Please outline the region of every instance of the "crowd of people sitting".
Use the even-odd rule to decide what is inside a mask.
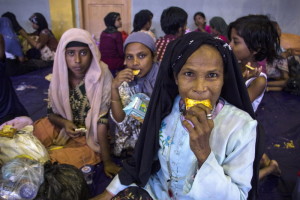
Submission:
[[[280,176],[281,171],[278,163],[264,152],[262,140],[264,131],[255,113],[265,93],[269,91],[279,91],[287,89],[289,80],[289,60],[300,61],[298,55],[299,49],[283,49],[280,45],[281,30],[278,24],[265,15],[249,15],[241,17],[228,24],[219,16],[212,17],[207,26],[205,13],[200,12],[194,13],[194,21],[197,28],[186,34],[188,14],[184,9],[172,6],[163,10],[160,20],[161,27],[165,35],[157,38],[151,30],[153,14],[150,10],[142,10],[135,14],[132,33],[123,35],[118,29],[122,27],[122,19],[120,13],[110,12],[104,18],[106,29],[101,33],[99,47],[88,31],[78,28],[73,28],[66,31],[58,41],[50,29],[44,15],[35,12],[29,19],[36,32],[28,34],[19,24],[14,14],[9,12],[3,14],[0,20],[0,137],[7,137],[4,132],[7,128],[16,129],[16,134],[25,127],[32,126],[32,134],[46,150],[51,163],[75,166],[75,170],[83,170],[87,166],[103,165],[103,173],[110,179],[111,183],[93,196],[82,192],[86,186],[78,186],[80,191],[72,188],[73,194],[68,197],[63,197],[63,190],[69,190],[62,177],[54,180],[65,186],[49,190],[53,176],[45,176],[45,184],[40,187],[43,192],[36,192],[34,196],[44,195],[51,199],[98,199],[248,199],[257,196],[258,181],[270,174]],[[54,67],[48,93],[47,116],[34,122],[18,99],[10,80],[9,76],[15,76],[48,66]],[[45,173],[51,164],[46,162]],[[6,163],[0,160],[0,164],[4,167]]]

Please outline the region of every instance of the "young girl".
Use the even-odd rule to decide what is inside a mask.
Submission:
[[[255,155],[256,135],[257,122],[253,119],[254,115],[242,77],[234,57],[228,45],[206,33],[191,32],[169,44],[158,74],[157,80],[146,116],[135,150],[134,158],[126,160],[122,169],[99,199],[108,199],[133,183],[145,189],[153,199],[178,199],[182,200],[189,199],[247,199],[251,184],[253,173],[253,163]],[[184,101],[187,97],[196,100],[210,99],[213,109],[200,104],[186,110]],[[139,199],[136,193],[131,193],[131,199]],[[121,193],[114,198],[125,199]],[[252,188],[256,188],[254,183]]]
[[[139,134],[142,123],[134,118],[125,115],[123,108],[129,104],[131,96],[137,93],[143,93],[150,97],[152,93],[158,70],[159,64],[155,60],[155,55],[156,51],[154,42],[150,35],[142,32],[134,32],[126,39],[124,46],[126,69],[120,71],[112,83],[111,118],[115,122],[116,128],[114,132],[115,141],[114,154],[117,156],[126,157],[132,154],[132,152]],[[134,70],[139,70],[137,75],[132,74]]]
[[[150,10],[144,9],[135,14],[133,24],[133,31],[131,32],[137,32],[139,31],[144,32],[148,34],[153,38],[154,42],[156,41],[156,37],[154,33],[150,30],[152,23],[153,14]]]
[[[277,58],[277,52],[280,47],[279,40],[279,36],[276,30],[267,16],[261,15],[250,15],[239,18],[230,24],[228,33],[230,41],[230,45],[236,57],[239,61],[240,65],[248,92],[254,111],[256,111],[264,95],[267,85],[267,75],[261,72],[262,68],[258,62],[265,59],[269,62],[273,62],[273,60]],[[280,172],[278,164],[275,160],[270,160],[265,153],[262,160],[262,169],[260,175],[260,179],[271,173],[278,173]]]
[[[107,64],[109,69],[113,75],[114,76],[115,76],[117,72],[123,69],[124,59],[123,44],[122,33],[117,30],[122,27],[122,22],[120,14],[116,12],[110,12],[105,16],[104,21],[107,28],[102,32],[100,36],[100,40],[99,49],[101,53],[101,60]]]
[[[100,61],[100,53],[90,34],[86,31],[78,28],[74,28],[65,32],[62,36],[60,40],[54,62],[53,70],[53,74],[50,85],[49,92],[48,117],[35,122],[34,129],[34,134],[45,146],[49,148],[49,153],[52,161],[74,165],[79,168],[86,164],[95,165],[101,161],[104,165],[104,171],[107,176],[111,176],[116,173],[120,169],[110,160],[109,145],[107,139],[107,118],[111,96],[110,89],[112,77],[106,65]],[[51,148],[54,146],[60,148]]]
[[[211,32],[210,27],[211,26],[206,25],[206,17],[204,13],[202,12],[196,12],[193,17],[195,25],[196,25],[197,29],[193,30],[199,32],[205,32],[209,33]]]

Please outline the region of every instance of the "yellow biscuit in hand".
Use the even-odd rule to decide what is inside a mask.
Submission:
[[[185,100],[186,110],[187,110],[193,106],[199,104],[201,104],[211,109],[212,111],[212,107],[213,108],[210,100],[208,99],[200,101],[199,100],[195,100],[187,98]]]
[[[247,64],[245,65],[248,69],[252,70],[256,69],[255,68]]]
[[[140,72],[140,70],[133,70],[133,75],[135,75],[135,76],[139,74]]]

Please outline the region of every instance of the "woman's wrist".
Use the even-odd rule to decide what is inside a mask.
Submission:
[[[121,99],[111,99],[112,104],[113,103],[117,103],[121,101]]]

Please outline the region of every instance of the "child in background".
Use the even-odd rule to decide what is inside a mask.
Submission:
[[[159,38],[156,42],[157,55],[157,59],[159,62],[162,61],[166,48],[169,42],[175,39],[184,35],[186,30],[187,21],[188,15],[186,11],[181,8],[177,7],[169,7],[162,12],[160,20],[160,24],[162,29],[165,34],[165,36]]]
[[[228,42],[227,35],[227,30],[228,26],[224,19],[221,17],[215,16],[217,17],[213,17],[209,22],[211,34],[218,37],[223,40],[223,41]]]
[[[200,32],[204,32],[211,33],[210,26],[206,25],[206,18],[204,13],[202,12],[196,12],[194,15],[193,20],[194,18],[194,22],[197,27],[196,31],[195,29],[194,31]]]
[[[122,27],[122,23],[120,14],[116,12],[110,12],[105,16],[104,21],[107,28],[101,33],[100,37],[100,41],[99,48],[101,55],[101,60],[107,64],[109,69],[113,75],[114,76],[115,76],[117,72],[123,69],[124,61],[123,42],[122,33],[117,30]]]
[[[156,37],[152,31],[150,30],[152,23],[153,14],[150,10],[144,9],[135,14],[133,24],[133,31],[131,32],[136,32],[140,31],[144,32],[148,34],[152,37],[154,41],[156,41]]]
[[[286,50],[281,47],[277,53],[279,54],[277,59],[274,59],[273,62],[267,62],[266,65],[266,73],[268,77],[268,84],[267,91],[280,91],[285,87],[287,82],[289,78],[289,74],[288,57],[292,56],[294,52],[294,51],[290,49]],[[281,31],[280,27],[277,22],[273,21],[272,22],[273,26],[274,26],[278,34],[280,38],[281,36]]]
[[[280,47],[279,40],[279,36],[276,30],[267,16],[261,15],[250,15],[239,18],[235,21],[229,24],[228,33],[230,41],[230,45],[235,55],[239,62],[252,105],[254,112],[256,111],[264,95],[267,85],[267,77],[265,73],[261,72],[262,68],[258,62],[265,59],[270,62],[277,58],[277,52]],[[280,172],[278,164],[275,160],[270,161],[266,154],[264,154],[262,161],[266,161],[262,163],[263,167],[260,172],[260,178],[261,178],[271,173],[278,173]]]
[[[156,54],[155,44],[152,38],[148,34],[141,32],[134,32],[126,39],[124,46],[126,69],[120,71],[114,80],[113,79],[111,90],[112,90],[111,109],[111,117],[115,124],[114,136],[115,140],[114,154],[117,156],[126,157],[132,154],[132,152],[139,134],[142,123],[130,116],[126,116],[123,108],[129,104],[131,96],[137,93],[144,93],[150,98],[153,90],[159,65],[155,60],[155,52]],[[139,72],[136,76],[133,74],[133,70],[139,70]]]

